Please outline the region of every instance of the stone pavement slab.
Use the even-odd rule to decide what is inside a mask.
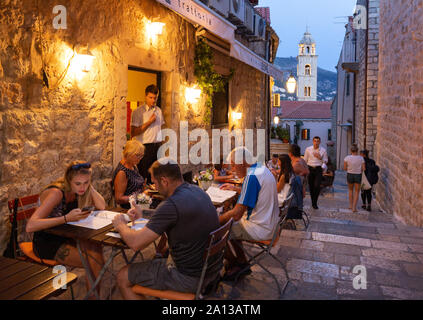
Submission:
[[[418,262],[418,260],[414,254],[409,253],[400,251],[396,251],[384,249],[375,249],[371,248],[373,249],[363,249],[362,252],[363,256],[378,257],[383,258],[388,260],[399,261],[414,262]]]
[[[325,242],[329,242],[345,244],[358,245],[358,246],[371,247],[371,243],[369,239],[366,239],[351,237],[342,236],[338,235],[326,234],[314,232],[312,235],[312,239],[315,240]]]

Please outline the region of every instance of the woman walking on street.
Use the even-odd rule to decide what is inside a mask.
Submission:
[[[362,173],[365,169],[365,162],[362,156],[358,155],[358,148],[356,144],[353,144],[351,148],[351,155],[347,156],[344,160],[344,170],[347,171],[347,179],[349,191],[349,201],[350,205],[349,209],[353,211],[353,212],[357,212],[357,207],[358,198],[361,186]]]
[[[367,179],[371,186],[372,186],[378,182],[378,173],[380,169],[378,167],[373,159],[369,158],[369,151],[367,150],[362,150],[361,152],[360,150],[360,155],[364,158],[365,162],[365,171],[364,171]],[[362,203],[363,203],[362,208],[365,209],[370,212],[371,210],[372,192],[372,188],[369,188],[371,189],[361,191]],[[366,204],[366,199],[367,201],[367,207]]]

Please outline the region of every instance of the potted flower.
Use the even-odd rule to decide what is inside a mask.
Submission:
[[[149,209],[152,202],[152,201],[151,197],[144,193],[138,193],[134,194],[129,197],[129,201],[132,207],[135,203],[135,206],[139,209]]]
[[[194,182],[197,182],[200,187],[201,188],[205,191],[210,187],[214,179],[212,168],[210,168],[206,170],[200,172],[199,175],[194,177]]]

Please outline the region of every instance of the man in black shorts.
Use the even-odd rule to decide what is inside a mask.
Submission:
[[[199,187],[184,182],[178,164],[168,159],[162,159],[154,162],[149,171],[158,191],[166,198],[156,209],[146,226],[140,230],[134,231],[128,227],[123,215],[119,215],[114,219],[113,224],[129,247],[135,251],[143,249],[159,238],[165,232],[167,236],[172,262],[165,259],[156,259],[139,263],[134,263],[124,267],[120,270],[117,279],[118,285],[124,299],[142,299],[145,298],[132,292],[131,287],[136,284],[158,290],[170,290],[194,293],[197,288],[203,265],[203,254],[206,247],[209,233],[219,228],[219,222],[217,212],[208,195]],[[205,279],[205,286],[216,279],[223,266],[222,258],[209,261]],[[142,217],[142,212],[131,209],[128,213],[133,220]]]

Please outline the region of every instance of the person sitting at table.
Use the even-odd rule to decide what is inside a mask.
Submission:
[[[231,162],[231,166],[235,171],[239,177],[245,177],[241,190],[241,188],[228,184],[223,185],[221,188],[227,190],[233,190],[239,192],[240,196],[234,208],[219,216],[219,221],[222,226],[232,218],[240,223],[234,223],[232,227],[230,238],[230,242],[235,251],[234,254],[228,246],[225,252],[227,265],[225,266],[226,272],[223,279],[230,281],[235,279],[239,272],[247,266],[247,260],[242,245],[242,240],[267,240],[271,239],[274,226],[278,223],[279,213],[276,180],[270,171],[266,166],[259,163],[253,163],[253,158],[251,153],[246,147],[236,147],[228,156]],[[248,268],[244,274],[248,274],[252,271]]]
[[[184,182],[179,165],[168,158],[163,158],[153,163],[149,170],[152,180],[160,194],[164,196],[166,200],[161,203],[154,212],[145,227],[137,231],[130,229],[123,215],[116,216],[113,222],[115,228],[120,234],[124,242],[135,251],[144,249],[158,239],[162,234],[166,233],[170,250],[171,261],[166,259],[155,259],[138,263],[133,263],[122,268],[119,272],[117,278],[117,283],[124,299],[140,300],[145,297],[133,293],[131,289],[135,284],[159,290],[171,290],[194,293],[197,287],[201,274],[203,263],[203,256],[209,234],[220,227],[216,210],[209,196],[197,186]],[[214,258],[209,262],[205,279],[205,286],[216,280],[223,266],[223,260]],[[128,214],[133,221],[143,216],[144,211],[136,207],[129,210]]]
[[[145,148],[143,144],[136,140],[128,140],[123,151],[123,158],[119,163],[114,171],[112,181],[113,191],[116,203],[120,205],[123,208],[128,209],[130,208],[129,199],[130,194],[140,193],[144,190],[145,181],[138,171],[137,165],[143,157]]]
[[[214,180],[217,182],[227,181],[229,179],[235,178],[234,177],[232,173],[228,168],[228,164],[224,164],[224,160],[221,156],[220,163],[215,165],[214,168],[213,172],[214,174]]]
[[[323,171],[322,178],[321,186],[322,192],[325,187],[330,187],[333,185],[335,173],[334,167],[331,161],[330,157],[328,157],[328,162]]]
[[[303,197],[305,197],[306,193],[307,176],[308,176],[310,172],[306,162],[305,161],[301,156],[301,150],[299,146],[295,144],[290,144],[288,154],[291,160],[293,170],[295,175],[300,177],[303,188]]]
[[[280,166],[280,162],[278,154],[273,154],[272,159],[267,162],[267,168],[269,169],[276,179],[279,177],[280,171],[281,170]]]
[[[295,176],[292,166],[291,159],[288,154],[282,154],[279,158],[281,166],[280,175],[279,175],[277,184],[278,200],[279,206],[281,207],[283,203],[286,199],[291,189],[291,184],[292,180]]]
[[[61,264],[76,267],[83,267],[75,240],[54,235],[43,231],[43,230],[71,222],[78,221],[87,217],[90,212],[80,210],[89,206],[93,206],[97,209],[104,210],[106,205],[103,197],[96,191],[91,182],[92,172],[91,164],[84,161],[74,161],[68,165],[65,171],[64,177],[46,187],[40,194],[40,205],[35,211],[28,221],[26,227],[26,232],[30,233],[34,232],[33,239],[33,249],[35,254],[41,259],[55,260]],[[89,265],[90,272],[97,278],[104,263],[102,246],[86,241],[80,241],[81,249],[84,255],[86,255]],[[89,282],[87,279],[87,285],[89,290]],[[95,288],[99,291],[100,287]]]

